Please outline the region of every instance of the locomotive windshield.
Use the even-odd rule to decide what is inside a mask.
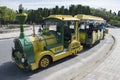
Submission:
[[[43,29],[54,30],[52,31],[57,31],[57,27],[59,24],[59,22],[47,22],[43,25]]]

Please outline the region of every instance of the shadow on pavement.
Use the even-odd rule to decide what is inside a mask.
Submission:
[[[42,71],[44,71],[43,74],[45,71],[45,70],[49,71],[49,69],[54,67],[59,64],[63,63],[68,60],[72,59],[72,58],[76,56],[70,56],[68,57],[67,57],[63,59],[57,61],[51,64],[48,68],[44,69],[38,69],[34,71],[22,71],[22,70],[18,68],[16,64],[12,62],[7,62],[0,65],[0,80],[27,80],[28,79],[33,75],[40,72],[40,74],[42,74],[43,76]],[[50,73],[45,76],[48,76],[52,73]]]
[[[0,76],[1,80],[26,80],[30,77],[29,76],[33,74],[34,73],[29,72],[31,73],[25,72],[24,72],[19,69],[18,68],[14,63],[10,62],[5,62],[7,63],[3,63],[0,67]]]
[[[74,59],[74,57],[77,57],[77,55],[75,56],[69,56],[60,60],[57,61],[51,64],[48,68],[44,69],[38,69],[34,71],[23,71],[18,68],[16,64],[10,61],[11,62],[7,62],[0,65],[0,80],[26,80],[31,78],[34,74],[38,74],[39,72],[40,76],[42,76],[45,77],[43,76],[45,72],[46,74],[46,71],[48,71],[47,74],[44,75],[46,76],[48,76],[52,73],[50,72],[56,72],[55,67],[57,66],[58,68],[58,65],[62,65],[66,63],[64,62]],[[80,54],[82,54],[87,51],[91,49],[87,48],[84,48],[85,49],[81,51],[77,54],[79,55]],[[61,69],[65,67],[68,67],[64,65],[65,66],[62,66],[58,69]]]

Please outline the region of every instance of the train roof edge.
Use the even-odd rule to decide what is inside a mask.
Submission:
[[[103,18],[95,16],[82,14],[78,14],[73,17],[80,19],[81,21],[81,19],[84,20],[105,20]]]
[[[47,19],[53,18],[58,19],[64,21],[72,21],[70,20],[76,21],[74,20],[78,21],[81,20],[77,18],[70,15],[51,15],[46,18]]]

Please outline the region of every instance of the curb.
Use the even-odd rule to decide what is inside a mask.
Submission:
[[[0,38],[0,40],[10,39],[15,38],[20,36],[15,36],[17,37],[10,37],[4,38]],[[25,35],[28,36],[33,35],[31,34],[29,35]]]
[[[77,65],[73,65],[67,68],[65,68],[59,71],[57,71],[44,79],[42,80],[73,80],[77,78],[78,76],[80,80],[82,80],[83,77],[89,73],[103,61],[107,58],[105,57],[107,57],[111,54],[114,49],[116,45],[116,38],[115,40],[114,36],[110,35],[112,40],[113,40],[112,44],[111,45],[109,44],[108,43],[103,45],[105,47],[101,47],[97,52],[91,53],[93,54],[87,57],[88,58],[83,59],[78,63],[75,64]],[[105,51],[102,50],[106,49],[105,50]]]
[[[0,40],[9,39],[19,37],[19,35],[15,36],[12,36],[0,38]],[[32,31],[32,26],[31,28],[30,26],[30,28],[26,30],[25,28],[25,31],[31,31],[31,32],[30,32],[26,35],[29,36],[33,34]],[[36,31],[37,34],[38,28],[37,26],[35,31]],[[19,29],[18,31],[14,31],[16,32],[20,32]],[[10,31],[10,33],[11,33],[11,32]],[[4,34],[4,33],[3,32],[3,34]]]
[[[19,27],[18,29],[11,29],[3,30],[1,34],[8,33],[16,32],[20,31]],[[26,28],[23,30],[31,30],[33,28]]]
[[[11,39],[16,37],[9,37],[7,38],[0,38],[0,40]]]
[[[0,38],[0,40],[9,39],[19,37],[17,36],[13,36],[15,37],[10,37]],[[17,29],[19,30],[12,30],[9,32],[6,33],[16,32],[19,32],[21,30]],[[24,30],[28,31],[26,30],[31,30],[33,28],[28,28]],[[3,32],[2,34],[4,34]],[[29,36],[28,34],[27,36]]]

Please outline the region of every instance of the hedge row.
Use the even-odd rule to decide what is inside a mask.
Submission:
[[[110,24],[117,27],[120,27],[120,21],[116,20],[110,20],[109,23]]]

